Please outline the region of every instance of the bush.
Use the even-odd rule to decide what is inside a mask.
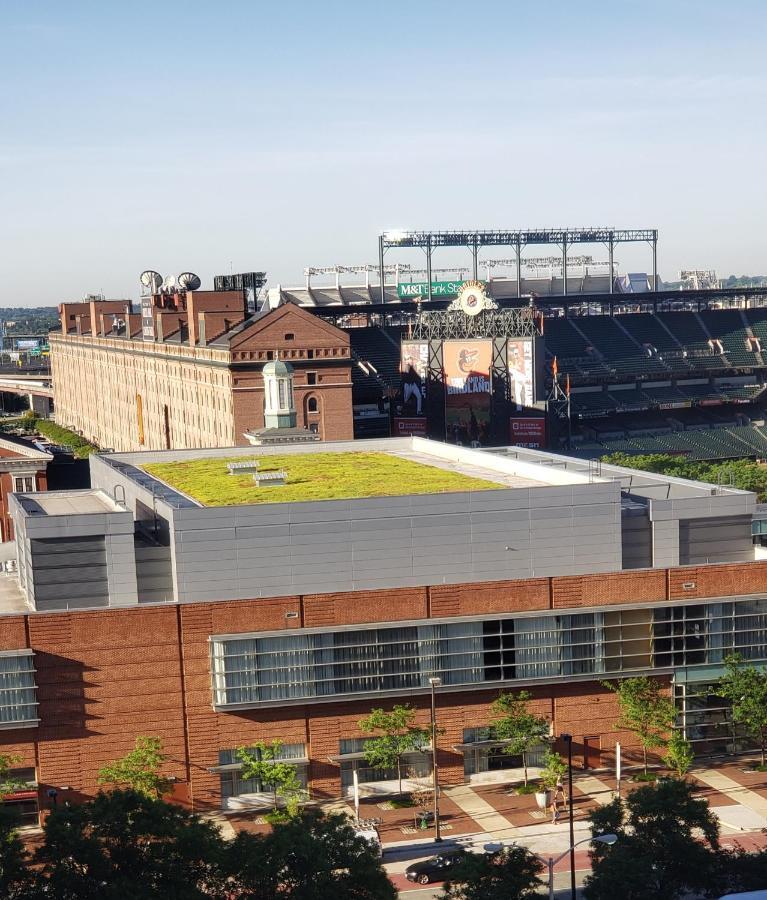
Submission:
[[[54,443],[71,449],[76,458],[87,458],[91,453],[96,452],[98,448],[79,435],[49,420],[36,420],[35,426],[37,431]]]
[[[515,793],[518,795],[529,795],[545,790],[545,787],[541,784],[531,782],[527,784],[522,784],[515,788]]]
[[[632,782],[651,783],[658,781],[658,774],[650,772],[646,773],[642,772],[637,774],[632,777]]]

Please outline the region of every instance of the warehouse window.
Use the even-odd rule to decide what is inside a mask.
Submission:
[[[32,651],[0,652],[0,728],[5,728],[38,724],[37,710],[36,687],[34,677],[34,663]]]
[[[30,475],[28,476],[16,476],[14,479],[14,491],[21,493],[30,493],[35,491],[35,477]]]

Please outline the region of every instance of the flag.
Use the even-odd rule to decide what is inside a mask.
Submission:
[[[558,357],[554,356],[552,367],[552,372],[554,381],[558,381],[558,363],[557,358]]]
[[[566,394],[569,399],[570,396],[570,376],[568,372],[566,375]]]

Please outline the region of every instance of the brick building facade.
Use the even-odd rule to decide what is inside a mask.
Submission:
[[[264,314],[248,315],[242,291],[188,291],[182,294],[157,296],[150,317],[151,329],[142,329],[142,318],[123,300],[60,305],[61,333],[50,334],[50,352],[57,423],[79,432],[99,446],[116,450],[177,449],[247,445],[244,432],[263,428],[263,365],[277,355],[293,365],[298,426],[317,432],[322,440],[352,439],[351,357],[347,333],[291,303]]]
[[[83,799],[96,793],[98,769],[131,749],[137,735],[158,735],[169,758],[165,772],[176,779],[175,797],[203,810],[222,806],[218,752],[263,740],[306,745],[309,761],[309,791],[314,798],[327,799],[341,796],[338,756],[340,740],[363,736],[356,723],[375,706],[407,701],[417,708],[419,724],[429,723],[428,697],[418,693],[387,701],[369,700],[217,713],[212,707],[209,636],[221,631],[249,633],[324,624],[346,625],[454,615],[457,608],[470,615],[557,609],[574,593],[591,596],[594,604],[674,601],[676,584],[689,578],[689,569],[624,573],[598,578],[548,578],[512,584],[481,584],[328,595],[305,595],[275,599],[8,616],[1,619],[0,651],[34,650],[39,722],[38,727],[0,730],[1,751],[21,755],[20,767],[36,768],[42,807],[49,787],[69,787],[67,800]],[[634,737],[613,727],[619,715],[613,694],[593,680],[576,683],[554,683],[532,687],[534,711],[552,720],[554,733],[573,733],[575,765],[584,767],[584,737],[597,739],[600,766],[612,765],[616,740],[637,760],[638,750]],[[463,754],[455,748],[463,742],[463,729],[490,724],[490,704],[500,691],[496,689],[441,692],[438,697],[440,779],[447,785],[465,781]],[[713,566],[694,594],[700,597],[715,595],[724,585],[741,595],[761,593],[767,580],[767,562],[741,566]]]
[[[13,492],[26,492],[45,491],[47,487],[47,465],[53,458],[51,454],[41,451],[22,441],[13,440],[9,437],[0,438],[0,543],[11,541],[14,535],[13,526],[8,507],[8,497]]]
[[[502,690],[530,690],[533,708],[551,721],[552,734],[571,733],[576,767],[610,767],[618,739],[630,760],[640,757],[633,736],[614,729],[619,710],[603,681],[645,673],[661,681],[679,704],[681,726],[700,752],[719,752],[738,745],[731,725],[694,685],[708,685],[734,650],[755,661],[767,661],[767,561],[757,559],[751,537],[754,494],[605,466],[597,477],[581,462],[518,449],[513,458],[406,439],[365,444],[366,452],[414,457],[435,468],[469,472],[488,481],[476,491],[280,503],[273,486],[265,503],[208,507],[158,481],[141,465],[201,459],[225,460],[254,453],[242,450],[103,455],[91,458],[93,490],[13,496],[19,580],[0,578],[0,670],[16,695],[0,697],[0,750],[22,756],[21,767],[35,775],[41,804],[52,787],[73,801],[94,795],[99,768],[129,751],[140,734],[161,737],[176,798],[199,809],[259,806],[262,790],[239,779],[235,748],[273,739],[281,741],[313,798],[348,797],[353,773],[370,793],[392,790],[391,774],[364,767],[359,720],[373,708],[411,703],[422,726],[429,721],[429,677],[438,674],[438,759],[444,784],[511,775],[502,746],[489,735],[491,703]],[[637,540],[642,496],[647,496],[647,556],[622,550],[624,533]],[[263,456],[321,452],[317,446],[258,450]],[[334,445],[334,453],[358,453],[356,443]],[[413,767],[428,765],[428,753],[414,754]]]

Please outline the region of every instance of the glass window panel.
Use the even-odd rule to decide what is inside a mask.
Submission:
[[[31,654],[0,656],[0,723],[4,724],[36,721],[37,715],[36,687],[34,677],[34,662]]]

